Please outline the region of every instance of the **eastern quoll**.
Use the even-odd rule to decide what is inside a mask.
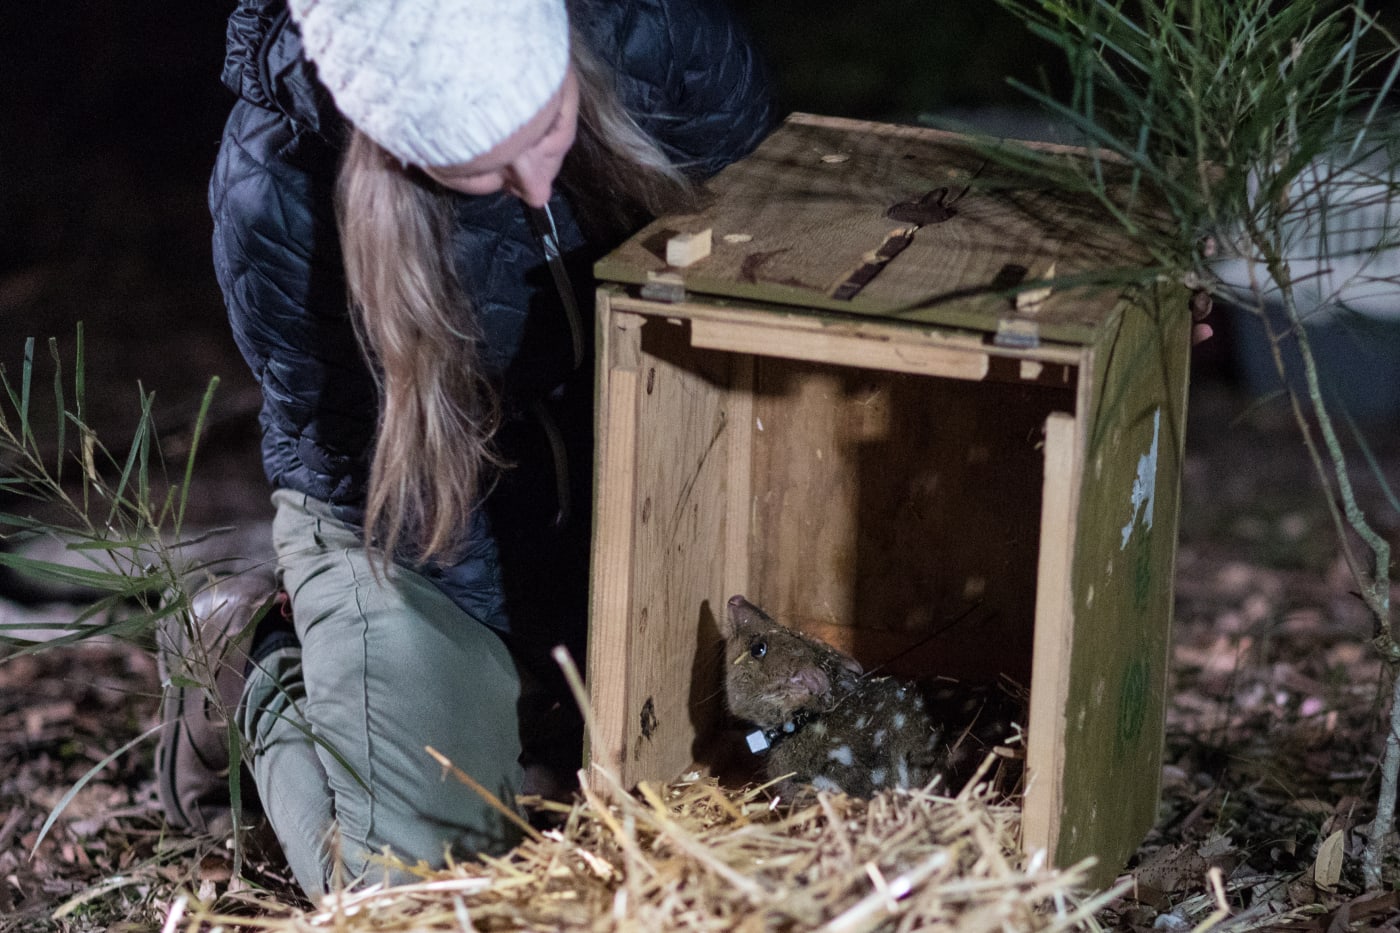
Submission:
[[[750,750],[763,756],[765,771],[772,780],[792,773],[791,782],[865,798],[887,788],[921,788],[938,775],[940,792],[954,793],[968,780],[992,747],[1003,743],[1016,731],[1012,721],[1022,721],[1021,705],[999,688],[944,682],[930,689],[889,677],[867,676],[858,662],[825,643],[783,626],[738,594],[729,600],[725,630],[726,664],[725,691],[731,714],[758,727],[747,735]],[[786,785],[779,790],[790,793],[798,788]]]

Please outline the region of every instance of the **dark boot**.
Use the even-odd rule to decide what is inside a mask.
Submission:
[[[280,613],[277,584],[270,573],[248,572],[208,582],[192,597],[189,616],[179,612],[161,621],[157,628],[158,664],[163,687],[162,718],[156,757],[158,795],[170,826],[200,832],[226,830],[230,825],[230,720],[240,699],[247,672],[252,641],[259,622],[270,613]]]

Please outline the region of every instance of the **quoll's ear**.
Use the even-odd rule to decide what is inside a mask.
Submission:
[[[855,658],[836,648],[829,643],[824,641],[818,641],[818,644],[837,659],[842,667],[854,674],[863,676],[864,672],[863,666]]]
[[[811,657],[814,663],[821,663],[831,670],[838,665],[853,674],[860,676],[864,674],[864,669],[860,662],[830,642],[816,635],[800,631],[788,630],[791,636],[807,646],[805,653]]]

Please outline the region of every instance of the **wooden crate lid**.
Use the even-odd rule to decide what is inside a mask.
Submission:
[[[1075,344],[1090,343],[1122,302],[1113,289],[1057,288],[1037,307],[1018,309],[1005,290],[1018,282],[1043,278],[1052,267],[1055,279],[1066,280],[1089,269],[1122,267],[1125,245],[1111,236],[1112,225],[1088,205],[1069,203],[1061,193],[1027,187],[991,192],[980,184],[996,171],[959,135],[930,129],[794,113],[751,155],[727,168],[707,185],[711,196],[697,213],[663,216],[595,265],[599,281],[644,286],[650,272],[680,274],[688,295],[705,295],[995,333],[1028,325],[1042,339]],[[956,198],[976,175],[980,183],[952,204],[953,217],[920,225],[904,247],[849,299],[835,293],[893,233],[910,225],[887,212],[901,202],[935,204]],[[712,230],[711,255],[681,270],[666,265],[666,243],[672,236]]]

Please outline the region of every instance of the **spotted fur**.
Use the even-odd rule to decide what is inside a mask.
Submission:
[[[782,779],[789,793],[799,784],[865,798],[890,788],[921,788],[939,777],[941,789],[957,790],[989,749],[1013,732],[1008,704],[1002,702],[991,716],[981,717],[989,690],[945,683],[935,691],[933,713],[922,690],[896,678],[865,676],[858,662],[827,644],[780,625],[742,596],[734,596],[727,607],[725,692],[730,712],[762,730],[770,747],[761,753],[769,779]]]

